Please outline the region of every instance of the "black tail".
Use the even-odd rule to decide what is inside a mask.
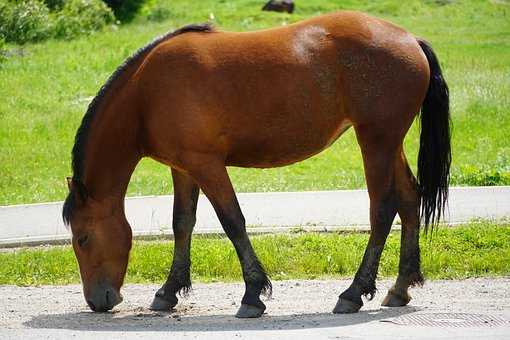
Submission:
[[[447,84],[443,77],[439,62],[432,48],[425,40],[417,39],[428,61],[430,70],[430,81],[427,93],[422,106],[421,115],[421,124],[420,145],[418,157],[418,182],[421,201],[421,217],[424,222],[425,231],[437,224],[444,213],[448,197],[449,175],[451,160],[450,133],[449,92]]]

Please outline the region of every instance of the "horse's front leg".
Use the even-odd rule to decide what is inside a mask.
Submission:
[[[172,266],[166,282],[157,292],[151,305],[151,309],[156,310],[170,310],[178,303],[177,293],[181,292],[186,293],[191,288],[190,269],[190,247],[192,231],[196,221],[196,214],[197,202],[199,194],[199,188],[192,178],[185,174],[172,169],[172,173],[174,189],[173,228],[175,242]]]
[[[243,216],[225,166],[220,160],[212,159],[207,159],[189,169],[190,173],[195,179],[213,206],[228,238],[232,241],[241,264],[243,276],[245,283],[245,293],[242,299],[241,306],[236,315],[238,318],[251,318],[260,317],[267,308],[260,299],[261,294],[271,295],[271,283],[256,255],[246,232],[245,224],[245,220]]]

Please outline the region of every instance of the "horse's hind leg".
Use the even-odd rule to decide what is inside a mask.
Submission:
[[[212,204],[223,227],[228,237],[232,241],[241,264],[243,276],[245,283],[245,293],[242,299],[242,304],[236,316],[242,318],[252,318],[261,316],[266,307],[259,297],[261,293],[271,294],[271,284],[266,274],[253,249],[245,229],[245,220],[243,216],[233,188],[224,165],[221,161],[215,160],[207,160],[198,165],[194,165],[193,169],[189,169],[191,174],[195,179]]]
[[[157,292],[151,305],[151,309],[156,310],[169,310],[175,306],[178,302],[177,293],[182,291],[185,293],[191,288],[190,269],[190,247],[192,231],[195,224],[197,203],[199,192],[199,188],[192,178],[185,174],[172,169],[172,174],[174,186],[174,197],[173,218],[172,222],[175,242],[173,261],[169,275],[165,284]]]
[[[393,307],[406,305],[411,299],[408,293],[408,286],[422,285],[424,280],[420,268],[419,231],[420,224],[419,211],[419,199],[417,183],[407,163],[404,153],[402,151],[396,161],[396,174],[395,178],[398,199],[397,208],[402,223],[399,273],[395,284],[389,291],[382,304],[384,306]]]
[[[370,300],[374,296],[376,289],[375,283],[381,254],[397,210],[397,197],[394,172],[394,161],[402,141],[390,133],[386,136],[383,130],[372,126],[355,126],[357,139],[360,145],[363,157],[367,187],[370,199],[370,217],[371,231],[368,243],[360,266],[350,287],[341,294],[333,312],[338,313],[355,313],[363,306],[362,295],[367,296]]]

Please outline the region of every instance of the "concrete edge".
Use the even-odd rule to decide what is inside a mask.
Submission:
[[[370,226],[366,225],[355,225],[351,226],[297,226],[293,227],[279,226],[266,226],[246,227],[248,235],[276,234],[287,233],[310,232],[329,233],[333,232],[344,233],[356,232],[365,233],[370,231]],[[31,247],[49,245],[66,245],[71,243],[71,236],[44,236],[40,237],[27,237],[7,239],[0,240],[0,249],[5,248],[10,248]],[[166,231],[161,232],[145,231],[133,232],[133,239],[138,240],[173,240],[173,233]],[[205,228],[192,232],[196,236],[227,237],[223,231],[216,228]],[[400,225],[395,225],[391,230],[400,230]]]

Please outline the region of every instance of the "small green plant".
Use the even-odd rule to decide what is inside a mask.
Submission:
[[[0,68],[2,64],[7,58],[7,51],[5,45],[5,41],[1,36],[0,39]]]
[[[47,6],[50,11],[57,11],[62,9],[67,1],[68,0],[44,0],[45,5]]]
[[[460,173],[454,173],[452,176],[452,182],[455,184],[465,184],[475,186],[487,186],[510,185],[510,171],[505,171],[505,169],[496,168],[478,167],[467,165],[461,167]]]
[[[160,5],[157,5],[151,9],[147,15],[147,20],[157,22],[161,22],[169,18],[170,16],[170,10],[167,8]]]

